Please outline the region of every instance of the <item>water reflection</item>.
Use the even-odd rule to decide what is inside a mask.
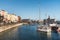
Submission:
[[[4,32],[0,33],[0,40],[14,40],[18,37],[17,36],[18,31],[17,33],[18,28],[16,27],[17,28],[13,28]]]
[[[40,37],[40,40],[51,40],[51,31],[50,33],[42,32],[38,32],[38,36]]]
[[[43,32],[39,32],[38,35],[40,38],[40,40],[47,40],[47,34]]]
[[[52,40],[60,40],[59,34],[60,35],[58,32],[52,32],[51,37],[52,35],[51,39],[52,37]]]
[[[48,32],[50,33],[42,32],[38,32],[38,36],[40,39],[41,40],[60,40],[60,33],[56,32]]]
[[[51,32],[48,32],[47,35],[48,40],[51,40]]]
[[[37,25],[32,25],[34,26],[30,25],[22,25],[24,26],[14,28],[1,33],[0,34],[0,40],[60,40],[60,33],[54,32],[47,33],[43,32],[37,32]]]

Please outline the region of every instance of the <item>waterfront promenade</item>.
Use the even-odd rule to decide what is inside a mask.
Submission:
[[[16,27],[23,25],[23,23],[17,23],[17,24],[5,25],[0,27],[0,32],[2,32],[9,29]]]

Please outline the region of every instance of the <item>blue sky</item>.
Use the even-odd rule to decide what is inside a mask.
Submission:
[[[15,13],[17,15],[21,16],[22,19],[30,18],[31,19],[39,19],[39,10],[40,12],[40,18],[43,19],[47,18],[47,16],[51,16],[51,18],[57,18],[55,19],[60,20],[60,0],[0,0],[0,10],[3,10],[1,9],[8,11],[10,13]],[[40,7],[40,11],[39,9]]]

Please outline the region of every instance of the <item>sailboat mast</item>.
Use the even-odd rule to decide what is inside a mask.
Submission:
[[[39,22],[41,20],[41,16],[40,5],[39,6]]]

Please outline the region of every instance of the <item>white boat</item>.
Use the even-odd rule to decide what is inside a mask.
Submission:
[[[55,23],[51,24],[49,24],[50,27],[54,27],[53,26],[57,27],[57,24]]]
[[[44,32],[51,32],[51,28],[47,26],[41,26],[39,27],[38,27],[37,31]]]
[[[37,30],[39,31],[46,32],[51,32],[53,30],[57,31],[57,24],[53,23],[54,24],[49,24],[49,26],[47,25],[38,26]]]

